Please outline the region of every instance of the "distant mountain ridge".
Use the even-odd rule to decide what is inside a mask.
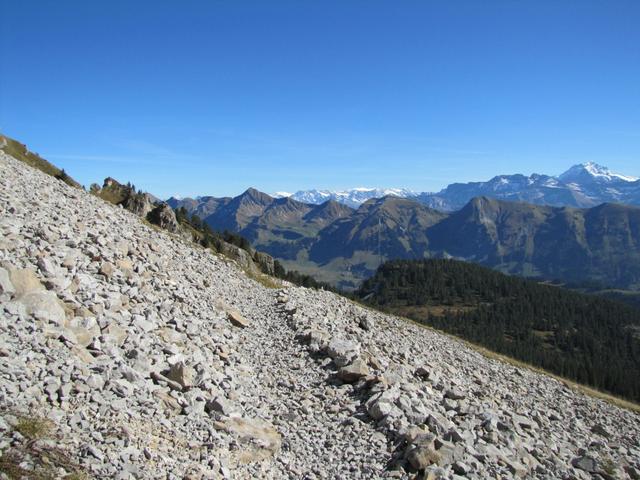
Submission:
[[[373,188],[359,187],[341,191],[321,190],[314,189],[303,191],[298,191],[294,194],[290,194],[286,192],[277,192],[273,196],[277,198],[282,197],[288,197],[301,202],[313,204],[320,204],[329,200],[333,200],[353,208],[357,208],[367,200],[389,196],[394,196],[402,198],[408,198],[417,196],[418,194],[408,189],[388,188]]]
[[[481,264],[507,273],[566,282],[592,282],[640,291],[640,207],[607,203],[591,208],[556,207],[501,200],[484,196],[472,198],[463,208],[451,213],[439,211],[413,199],[390,196],[366,201],[356,210],[333,200],[317,205],[300,202],[290,197],[274,198],[252,188],[235,198],[168,199],[173,208],[185,207],[190,214],[197,214],[215,230],[231,230],[250,240],[254,246],[278,259],[287,269],[296,270],[343,288],[355,288],[364,279],[370,276],[383,261],[392,259],[455,258]]]
[[[614,173],[607,168],[592,162],[575,165],[560,175],[554,176],[535,174],[527,176],[521,174],[505,175],[498,175],[487,181],[451,184],[439,192],[427,192],[417,193],[407,189],[360,188],[341,191],[316,190],[299,191],[289,197],[306,203],[319,204],[331,199],[355,208],[373,198],[380,198],[391,195],[402,198],[413,198],[430,207],[445,211],[454,211],[460,209],[474,197],[485,196],[506,200],[519,201],[540,205],[578,207],[582,208],[591,207],[607,202],[623,203],[633,205],[640,205],[640,178]],[[289,195],[283,192],[281,196]]]

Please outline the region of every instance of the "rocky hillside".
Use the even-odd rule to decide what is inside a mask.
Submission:
[[[248,278],[234,263],[167,232],[144,225],[137,216],[0,154],[0,472],[7,477],[56,478],[75,472],[75,478],[258,478],[363,478],[640,478],[640,416],[578,392],[551,378],[487,358],[448,337],[410,323],[360,307],[334,294],[287,286],[270,290]]]
[[[36,153],[29,150],[27,146],[7,136],[0,134],[0,151],[29,165],[61,180],[73,187],[82,188],[81,185],[72,178],[65,172],[41,157]]]

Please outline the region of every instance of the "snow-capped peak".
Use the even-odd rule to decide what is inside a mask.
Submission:
[[[589,177],[598,181],[603,182],[621,181],[628,182],[633,182],[638,180],[639,178],[620,174],[613,172],[606,167],[593,162],[588,162],[581,164],[575,165],[565,172],[561,174],[558,178],[567,183],[572,183]]]
[[[337,191],[323,190],[315,190],[299,191],[292,195],[293,199],[306,203],[319,204],[323,203],[329,200],[334,200],[352,207],[356,208],[366,201],[373,198],[379,198],[391,195],[405,198],[415,196],[415,193],[406,189],[386,188],[357,187],[350,189]]]
[[[272,193],[270,196],[274,198],[284,198],[291,197],[293,194],[289,192],[283,191],[277,191],[279,192]]]

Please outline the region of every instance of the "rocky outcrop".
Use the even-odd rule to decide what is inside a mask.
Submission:
[[[54,477],[62,477],[75,465],[94,478],[262,478],[266,479],[485,478],[637,478],[640,470],[640,416],[574,391],[553,378],[487,358],[450,337],[359,306],[331,293],[287,286],[279,291],[262,287],[231,262],[183,239],[143,224],[137,216],[56,181],[0,153],[0,451],[4,461],[22,452],[49,452],[52,444],[69,462],[58,464]],[[44,417],[51,426],[50,438],[28,438],[20,433],[20,418]],[[33,468],[35,456],[20,457],[20,468]]]
[[[135,214],[143,218],[147,217],[148,214],[153,211],[155,207],[155,203],[150,195],[146,193],[139,193],[132,195],[128,196],[123,203],[123,207]]]
[[[221,254],[233,260],[243,269],[252,273],[258,273],[259,269],[253,261],[251,253],[237,246],[227,242],[221,242],[218,248]]]
[[[275,271],[275,262],[273,257],[267,254],[262,252],[256,251],[253,256],[253,260],[254,262],[262,272],[268,275],[274,276],[276,272]]]
[[[179,230],[179,226],[176,217],[175,213],[171,207],[165,203],[162,203],[151,210],[146,217],[152,223],[170,232],[175,233]]]

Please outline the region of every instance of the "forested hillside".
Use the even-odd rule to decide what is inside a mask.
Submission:
[[[508,276],[474,264],[451,260],[424,260],[420,261],[393,261],[383,264],[372,278],[365,281],[357,293],[358,298],[372,305],[416,320],[482,345],[488,348],[585,384],[635,400],[640,400],[640,310],[624,304],[595,296],[586,295],[520,278]]]

